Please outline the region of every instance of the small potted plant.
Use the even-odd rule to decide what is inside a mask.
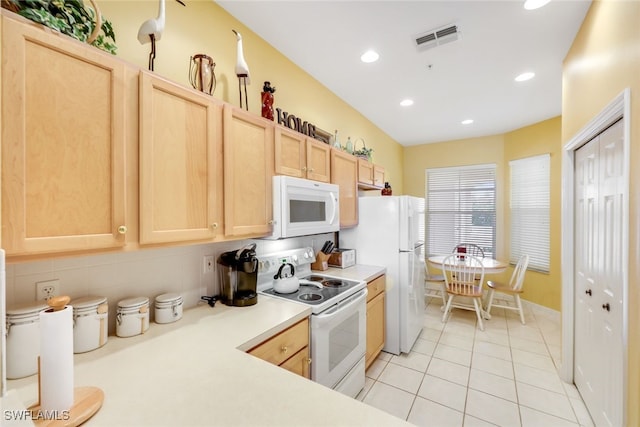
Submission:
[[[357,142],[361,140],[363,145],[362,148],[356,148],[353,152],[353,154],[357,157],[362,158],[370,162],[372,161],[372,155],[373,149],[371,148],[366,147],[366,145],[364,139],[360,138],[354,143],[354,147],[357,147]]]
[[[117,48],[115,41],[115,36],[111,22],[103,19],[97,5],[94,0],[90,0],[92,8],[85,7],[83,0],[2,0],[2,7],[10,10],[28,19],[39,23],[81,41],[92,45],[115,55]]]

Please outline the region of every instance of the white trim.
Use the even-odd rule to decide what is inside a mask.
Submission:
[[[444,167],[426,168],[425,171],[430,171],[449,170],[453,171],[456,170],[479,169],[490,169],[497,170],[497,164],[493,163],[487,163],[485,164],[470,165],[458,166]]]
[[[560,326],[561,324],[561,312],[558,311],[545,306],[540,305],[524,299],[522,299],[523,306],[527,306],[535,314],[541,314],[547,318],[555,322]]]
[[[562,276],[562,363],[559,371],[562,379],[566,382],[574,383],[574,231],[574,175],[575,171],[574,152],[621,117],[625,119],[623,124],[624,130],[624,167],[623,175],[624,183],[622,236],[623,240],[622,256],[623,260],[622,272],[623,280],[622,290],[623,306],[622,328],[623,354],[623,420],[626,420],[627,397],[628,335],[628,298],[629,276],[628,272],[629,258],[629,198],[630,154],[630,124],[631,120],[630,101],[630,89],[626,88],[608,105],[570,140],[564,147],[562,161],[562,247],[561,254]]]
[[[525,157],[509,161],[509,165],[512,166],[513,164],[517,164],[529,162],[544,158],[549,159],[551,157],[550,153],[546,153],[538,155]]]

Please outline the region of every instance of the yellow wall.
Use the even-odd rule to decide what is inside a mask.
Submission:
[[[505,181],[503,197],[505,201],[505,233],[508,237],[510,227],[509,200],[510,183],[509,178],[509,161],[542,154],[549,153],[551,170],[550,185],[550,269],[549,274],[527,271],[526,276],[523,298],[541,305],[560,311],[561,307],[561,241],[560,237],[561,217],[561,171],[562,155],[560,143],[561,137],[561,118],[557,117],[534,125],[525,127],[505,134],[504,156],[505,160]],[[505,244],[508,251],[508,243]],[[510,241],[507,236],[506,242]]]
[[[264,81],[268,80],[276,87],[274,107],[280,108],[331,133],[337,129],[343,145],[349,135],[351,139],[364,138],[367,146],[374,149],[373,161],[385,167],[386,180],[391,182],[396,194],[401,194],[403,190],[402,159],[402,146],[259,37],[212,1],[186,1],[186,8],[171,0],[166,0],[166,28],[156,48],[155,73],[185,85],[189,85],[188,75],[190,56],[201,53],[211,56],[216,64],[217,88],[212,96],[239,106],[238,81],[234,71],[236,59],[236,39],[231,29],[241,32],[243,39],[244,55],[250,68],[251,83],[248,87],[249,110],[260,116],[260,95]],[[157,16],[158,1],[124,1],[104,0],[97,2],[103,15],[113,23],[118,49],[118,56],[143,68],[147,67],[150,44],[141,45],[137,39],[138,28],[146,20]]]
[[[413,196],[424,197],[425,193],[425,169],[433,168],[482,164],[496,164],[497,195],[503,191],[504,161],[503,155],[504,147],[504,137],[500,135],[492,136],[405,147],[404,152],[404,171],[405,193]],[[496,232],[496,245],[497,257],[502,259],[506,257],[503,246],[504,238],[504,230],[498,228]],[[503,223],[503,199],[498,197],[496,201],[497,220],[498,224]]]
[[[631,133],[629,218],[629,286],[628,299],[629,327],[627,385],[627,425],[632,426],[640,425],[640,322],[640,290],[639,286],[640,268],[640,156],[640,57],[640,1],[594,1],[564,62],[563,73],[562,142],[566,143],[610,102],[626,88],[631,88],[631,110],[630,125]]]
[[[166,4],[166,26],[162,38],[157,44],[155,73],[188,86],[189,57],[200,52],[212,56],[216,64],[215,70],[218,82],[214,97],[239,106],[238,83],[234,71],[236,56],[236,43],[232,28],[243,34],[245,56],[250,68],[252,82],[249,86],[249,110],[260,115],[260,94],[263,81],[268,80],[276,87],[275,106],[306,120],[329,132],[338,129],[341,140],[363,138],[368,146],[374,148],[374,162],[386,167],[386,179],[392,186],[395,194],[424,195],[424,168],[491,163],[497,164],[498,194],[503,194],[497,201],[497,224],[508,224],[508,212],[506,179],[509,160],[541,152],[552,152],[551,145],[557,147],[559,139],[559,118],[506,134],[404,148],[331,92],[213,2],[205,1],[188,1],[185,8],[176,2],[168,0]],[[103,0],[98,3],[104,16],[113,23],[118,47],[118,56],[146,69],[150,45],[137,42],[137,31],[142,22],[157,15],[157,1],[125,1]],[[559,259],[559,241],[552,240],[552,271],[550,275],[527,273],[526,299],[554,309],[560,310]],[[559,164],[552,167],[552,199],[558,208],[552,212],[552,236],[559,236]],[[499,227],[497,234],[497,252],[500,259],[508,258],[508,227]],[[552,156],[552,162],[559,161],[559,156]]]
[[[484,164],[496,164],[497,193],[496,208],[497,212],[496,249],[498,258],[504,260],[509,258],[509,170],[509,161],[545,153],[551,153],[551,229],[550,274],[545,274],[528,271],[525,278],[523,299],[557,310],[561,309],[560,229],[561,213],[561,157],[560,153],[561,123],[560,116],[552,119],[501,135],[406,147],[404,151],[405,193],[422,197],[425,193],[425,169],[430,168]],[[513,271],[509,269],[496,279],[507,281]]]

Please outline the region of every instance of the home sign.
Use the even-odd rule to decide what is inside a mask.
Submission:
[[[308,136],[315,138],[316,136],[316,127],[312,124],[305,121],[304,122],[299,118],[293,115],[283,111],[279,108],[276,108],[277,114],[277,123],[296,131]]]

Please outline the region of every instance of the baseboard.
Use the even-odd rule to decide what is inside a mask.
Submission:
[[[540,305],[526,300],[522,299],[523,306],[527,306],[536,314],[541,314],[560,324],[562,319],[561,316],[561,312],[558,311],[545,306]]]

